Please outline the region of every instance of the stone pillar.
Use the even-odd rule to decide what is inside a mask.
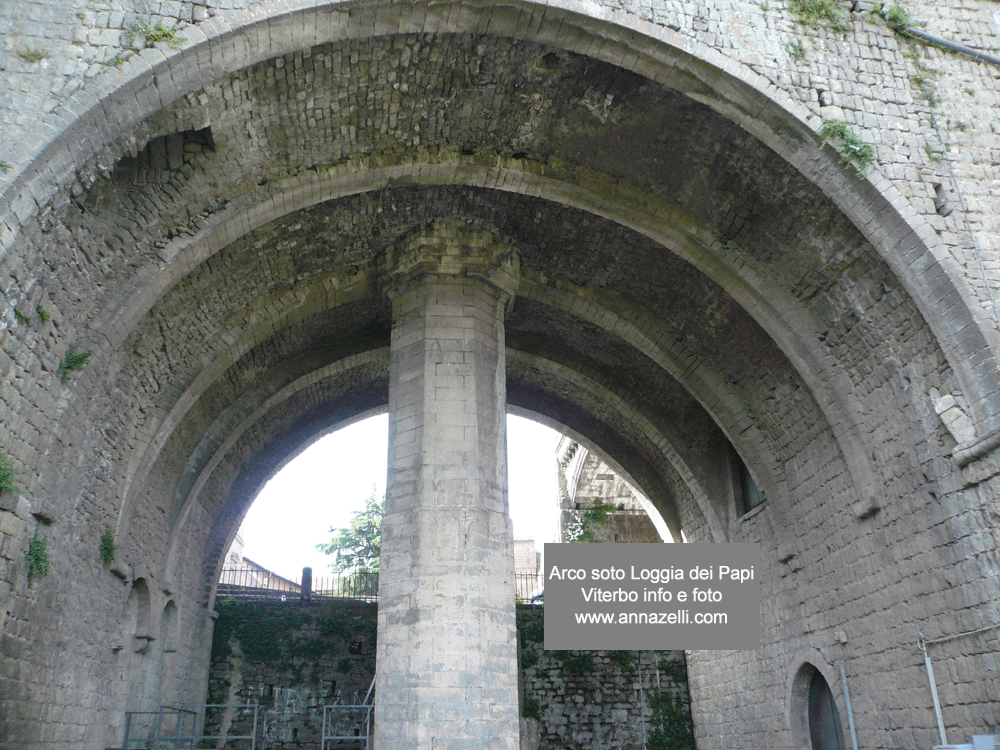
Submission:
[[[517,750],[518,731],[513,543],[507,496],[504,314],[516,289],[519,268],[516,254],[489,234],[455,224],[440,224],[421,230],[387,254],[385,273],[393,312],[390,364],[388,477],[380,565],[375,736],[377,750]]]

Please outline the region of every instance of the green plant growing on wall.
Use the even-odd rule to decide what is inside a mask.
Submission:
[[[36,306],[36,314],[43,324],[48,323],[51,319],[51,314],[40,304]]]
[[[630,679],[634,678],[637,672],[636,665],[636,652],[629,650],[612,650],[608,652],[609,659],[617,665],[620,670]]]
[[[592,674],[595,670],[595,665],[592,652],[583,651],[581,652],[563,651],[556,651],[551,653],[553,653],[557,661],[568,671],[579,674]]]
[[[224,600],[217,603],[218,618],[216,622],[212,649],[213,659],[224,659],[231,653],[230,638],[238,641],[243,655],[248,659],[282,664],[282,669],[291,670],[298,660],[314,661],[324,656],[336,653],[342,644],[356,635],[363,635],[373,640],[376,633],[344,622],[340,610],[336,608],[321,610],[315,615],[295,609],[268,609],[255,602],[239,602]],[[318,628],[305,632],[297,632],[310,622],[315,622]]]
[[[78,351],[74,343],[68,349],[57,370],[57,374],[63,383],[67,382],[71,373],[81,369],[85,366],[92,353],[88,351],[84,352]]]
[[[25,61],[31,63],[36,63],[48,58],[49,54],[40,49],[34,49],[28,48],[17,53],[20,58]]]
[[[14,481],[16,471],[13,467],[8,456],[0,451],[0,494],[15,493],[18,491]]]
[[[138,33],[144,36],[148,44],[154,44],[160,42],[167,42],[171,49],[176,49],[186,40],[184,37],[178,36],[176,31],[177,25],[167,26],[160,21],[151,26],[147,23],[137,25],[129,29],[126,34],[130,43]]]
[[[521,658],[520,663],[521,669],[525,671],[535,666],[539,663],[540,658],[536,649],[530,647],[521,649]]]
[[[517,607],[516,624],[520,637],[522,645],[534,643],[544,643],[544,608],[539,606]]]
[[[11,171],[13,167],[6,161],[0,160],[0,172],[5,174]]]
[[[835,31],[842,32],[850,31],[851,27],[845,17],[842,5],[838,0],[789,0],[789,6],[800,25],[813,28],[821,26],[825,26]]]
[[[608,515],[614,511],[614,506],[605,504],[598,498],[593,508],[575,512],[575,518],[567,525],[565,535],[568,542],[583,543],[593,543],[595,539],[594,531],[596,526],[603,526],[607,521]]]
[[[681,698],[668,693],[653,693],[648,694],[649,705],[652,712],[650,720],[647,746],[648,750],[695,750],[694,739],[689,715]]]
[[[793,60],[800,61],[804,59],[806,55],[806,49],[800,40],[797,39],[793,42],[787,42],[784,46],[786,51]]]
[[[523,711],[523,716],[541,722],[541,708],[538,699],[532,696],[528,696],[524,698]]]
[[[870,144],[864,143],[856,133],[845,122],[832,120],[824,120],[820,132],[824,141],[836,150],[840,157],[841,164],[845,166],[853,166],[859,177],[863,177],[865,171],[870,165],[874,156],[874,149]]]
[[[43,577],[49,573],[50,565],[50,559],[46,540],[36,532],[30,541],[28,550],[26,556],[27,564],[28,586],[31,588],[35,579]]]
[[[908,9],[900,3],[894,3],[888,7],[883,3],[878,3],[871,9],[870,14],[873,16],[879,16],[885,21],[887,26],[895,32],[903,36],[911,36],[907,31],[923,24],[915,20]]]
[[[100,556],[103,563],[109,566],[115,561],[118,547],[115,543],[113,534],[109,528],[106,528],[101,537],[100,542]]]
[[[674,660],[666,660],[658,662],[658,670],[663,673],[672,682],[679,685],[685,685],[688,681],[686,666],[683,662]]]
[[[31,318],[26,315],[17,307],[14,307],[14,313],[15,319],[19,325],[27,325],[31,323]]]
[[[928,68],[917,63],[917,71],[910,76],[909,80],[920,96],[932,108],[937,106],[942,101],[937,91],[936,84],[933,78],[939,71]]]

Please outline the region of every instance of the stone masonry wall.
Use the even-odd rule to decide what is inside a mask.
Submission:
[[[524,280],[510,320],[513,397],[598,442],[678,515],[689,540],[761,542],[764,646],[756,653],[701,653],[690,656],[695,734],[709,748],[794,747],[790,686],[805,664],[823,671],[839,701],[839,666],[847,672],[861,744],[898,749],[927,746],[938,736],[918,638],[971,634],[932,645],[948,730],[967,734],[997,729],[1000,540],[995,291],[1000,285],[1000,142],[996,67],[897,35],[865,0],[833,4],[840,15],[812,20],[781,4],[747,0],[508,3],[126,2],[0,1],[0,449],[15,471],[17,489],[0,495],[0,747],[104,748],[112,743],[124,709],[202,696],[213,569],[255,490],[291,451],[337,422],[384,403],[387,320],[374,265],[391,238],[452,213],[501,227],[520,244]],[[713,511],[695,471],[682,472],[690,421],[725,432],[769,497],[765,507],[739,518]],[[912,1],[905,8],[924,30],[996,54],[1000,3],[990,0]],[[863,180],[819,143],[823,119],[841,120],[875,153]],[[52,571],[28,586],[25,555],[36,532],[49,543]],[[97,548],[106,529],[120,545],[118,568],[103,565]],[[71,345],[95,354],[81,371],[59,372]]]
[[[995,259],[1000,247],[1000,234],[991,177],[1000,158],[993,115],[999,103],[997,79],[990,66],[893,35],[869,1],[840,3],[842,26],[821,21],[803,24],[786,5],[734,0],[711,5],[677,0],[614,0],[601,4],[696,41],[749,68],[820,117],[845,120],[875,149],[877,165],[934,227],[967,272],[988,314],[994,315],[974,246],[985,255],[985,276],[997,287],[1000,275]],[[69,124],[67,103],[85,89],[90,97],[113,86],[134,56],[151,62],[176,52],[223,24],[237,25],[243,13],[267,13],[272,3],[255,0],[134,0],[103,0],[97,3],[57,3],[29,0],[0,7],[0,29],[3,33],[0,68],[6,86],[0,87],[0,112],[8,146],[0,151],[0,162],[9,166],[10,174],[0,176],[0,185],[22,169],[42,144]],[[995,0],[955,0],[945,3],[916,0],[903,4],[921,29],[995,55],[998,50],[998,9]],[[149,31],[158,27],[171,30],[159,37]]]
[[[522,716],[528,719],[527,730],[522,737],[522,750],[694,750],[684,652],[586,651],[545,651],[542,644],[543,626],[541,608],[520,606],[518,616],[522,689]]]
[[[374,674],[375,605],[340,603],[220,603],[209,683],[209,702],[234,705],[259,704],[266,713],[270,730],[266,746],[280,749],[307,746],[316,739],[324,704],[361,702]],[[685,661],[683,652],[545,652],[542,642],[542,607],[523,605],[517,611],[521,681],[522,750],[693,750]],[[249,734],[252,711],[210,711],[205,733]]]
[[[234,705],[258,704],[266,714],[269,730],[265,738],[268,747],[280,750],[318,743],[322,725],[324,704],[362,704],[375,673],[376,605],[360,603],[244,602],[221,602],[214,635],[212,663],[209,678],[208,703]],[[251,734],[252,712],[216,709],[206,716],[206,735]]]

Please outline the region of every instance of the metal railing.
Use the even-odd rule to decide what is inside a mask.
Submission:
[[[337,598],[370,601],[377,601],[379,576],[378,572],[366,571],[361,571],[342,576],[318,576],[312,578],[312,596],[322,598]]]
[[[136,711],[126,712],[125,731],[122,750],[193,750],[204,746],[208,742],[222,740],[225,744],[214,744],[215,747],[231,748],[235,750],[256,750],[258,743],[260,708],[257,704],[202,704],[196,705],[161,706],[158,711]],[[250,734],[212,734],[198,733],[199,717],[203,720],[210,709],[224,710],[229,709],[238,714],[242,712],[250,730]]]
[[[312,576],[310,569],[304,569],[304,576],[294,580],[273,576],[262,575],[259,569],[248,567],[232,567],[223,569],[217,589],[217,600],[276,600],[341,599],[371,602],[378,602],[378,573],[366,571],[340,576]],[[516,600],[527,604],[533,601],[542,593],[543,581],[540,573],[515,573]]]
[[[344,747],[348,743],[353,743],[367,750],[371,747],[374,712],[374,693],[376,678],[374,677],[361,704],[323,705],[323,720],[321,740],[321,750]]]
[[[515,582],[516,602],[526,604],[537,603],[543,591],[544,583],[541,573],[515,573]]]
[[[378,573],[367,571],[357,572],[345,575],[312,576],[311,569],[303,569],[303,575],[295,579],[288,579],[263,572],[258,568],[244,566],[224,568],[221,573],[216,595],[219,600],[230,598],[237,600],[293,600],[319,598],[324,599],[346,599],[373,602],[378,599]]]

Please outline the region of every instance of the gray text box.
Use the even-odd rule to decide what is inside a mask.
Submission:
[[[760,553],[758,544],[571,544],[545,544],[544,648],[550,650],[754,650],[760,646]]]

